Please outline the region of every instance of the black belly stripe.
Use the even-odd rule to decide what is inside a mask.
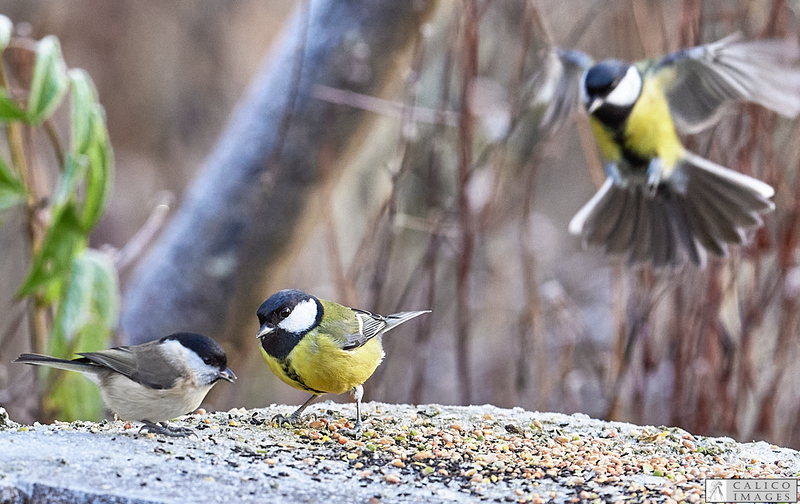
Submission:
[[[649,167],[651,160],[640,155],[627,147],[624,143],[620,143],[621,149],[621,154],[623,158],[634,171],[646,171]]]
[[[650,165],[652,159],[643,156],[629,147],[625,137],[624,128],[622,128],[614,132],[613,140],[620,148],[620,154],[622,158],[628,166],[631,171],[638,172],[646,172]]]
[[[612,133],[613,140],[620,148],[620,155],[632,171],[645,171],[648,169],[651,159],[641,155],[630,148],[625,135],[625,129],[630,114],[633,107],[617,107],[609,104],[605,104],[596,111],[593,114],[607,130]]]
[[[295,371],[288,359],[281,359],[278,361],[285,375],[299,385],[305,390],[309,392],[318,395],[323,394],[326,392],[314,389],[305,384],[305,383]]]

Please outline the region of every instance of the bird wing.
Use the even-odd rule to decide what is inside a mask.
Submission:
[[[400,324],[429,311],[402,312],[386,316],[375,314],[365,310],[351,308],[328,301],[321,300],[325,314],[320,324],[315,330],[334,340],[344,350],[354,350],[362,346],[372,339],[395,327]]]
[[[167,361],[158,349],[158,341],[132,347],[115,347],[110,349],[94,352],[78,353],[93,362],[107,367],[123,375],[136,382],[153,389],[168,389],[175,385],[176,378],[175,373],[164,373],[174,367]]]
[[[380,315],[374,314],[366,310],[352,309],[359,328],[355,331],[347,334],[347,339],[343,347],[344,350],[352,350],[362,346],[371,339],[385,331],[388,325],[386,318]]]
[[[742,41],[741,34],[735,34],[716,42],[671,53],[650,67],[651,74],[662,79],[669,105],[677,128],[684,133],[696,133],[714,124],[729,105],[737,101],[752,101],[785,116],[793,117],[800,113],[800,69],[795,65],[800,55],[800,48],[796,41],[776,39],[772,40]]]
[[[555,132],[563,123],[581,105],[581,82],[583,73],[593,64],[592,58],[586,54],[579,51],[572,50],[554,49],[548,55],[542,64],[541,69],[532,79],[531,86],[534,90],[534,103],[545,103],[546,107],[539,126]]]
[[[386,316],[376,314],[363,310],[353,309],[357,318],[361,321],[361,329],[358,333],[348,335],[348,345],[352,345],[352,347],[344,346],[345,350],[358,347],[364,344],[370,339],[386,332],[401,324],[418,316],[430,312],[430,310],[403,312],[393,314]]]

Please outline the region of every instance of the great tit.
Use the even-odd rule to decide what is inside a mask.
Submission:
[[[600,189],[569,223],[569,232],[582,236],[584,243],[604,246],[607,254],[625,256],[628,264],[650,262],[655,268],[677,266],[687,257],[696,265],[704,264],[706,252],[725,257],[728,244],[742,244],[747,232],[763,225],[761,215],[774,210],[772,187],[758,180],[723,167],[686,150],[677,133],[695,133],[712,126],[735,101],[752,101],[790,118],[800,114],[800,70],[794,65],[800,53],[796,42],[777,40],[745,41],[737,34],[709,44],[677,51],[662,58],[629,63],[613,59],[594,63],[589,56],[577,51],[554,50],[550,55],[544,79],[534,83],[551,94],[543,119],[543,125],[556,126],[574,109],[583,104],[605,163],[607,178]]]
[[[257,337],[261,342],[261,353],[271,370],[288,385],[313,395],[286,420],[292,423],[297,423],[303,410],[318,396],[325,393],[341,394],[351,390],[356,400],[356,429],[361,428],[361,400],[363,396],[363,384],[374,372],[384,357],[381,338],[384,333],[405,322],[430,311],[412,311],[383,316],[320,299],[299,290],[287,289],[273,294],[256,310],[260,326]]]
[[[227,357],[221,346],[212,339],[199,334],[189,333],[175,333],[155,341],[133,346],[123,346],[95,352],[77,353],[82,357],[71,360],[65,360],[39,354],[22,354],[14,361],[24,363],[80,372],[99,386],[103,400],[108,408],[122,419],[143,422],[142,431],[180,437],[193,433],[190,429],[169,427],[166,422],[170,419],[196,410],[215,383],[221,379],[231,382],[237,377],[227,366]]]

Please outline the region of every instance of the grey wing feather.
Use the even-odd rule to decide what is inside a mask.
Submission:
[[[178,377],[173,365],[166,360],[158,348],[156,341],[151,344],[145,344],[134,347],[116,347],[107,350],[78,354],[92,361],[105,366],[147,387],[157,389],[167,389],[172,387]]]
[[[357,317],[361,322],[362,328],[360,333],[352,334],[347,335],[347,341],[343,347],[344,350],[352,350],[364,345],[369,340],[386,332],[400,324],[425,313],[429,313],[430,310],[409,312],[403,312],[385,316],[374,314],[365,310],[353,309]]]
[[[540,127],[556,131],[570,115],[580,106],[581,98],[581,81],[583,73],[593,64],[593,60],[583,52],[558,49],[550,51],[547,58],[543,61],[541,70],[534,77],[531,84],[534,89],[534,101],[548,104],[541,120]]]
[[[736,101],[747,101],[754,102],[788,117],[797,116],[800,112],[800,70],[796,65],[800,50],[796,41],[784,40],[741,41],[739,33],[713,43],[675,52],[662,59],[654,68],[654,72],[675,71],[666,84],[666,93],[676,126],[684,133],[696,133],[714,124],[729,105]]]

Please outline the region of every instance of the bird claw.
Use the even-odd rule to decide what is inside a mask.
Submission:
[[[271,422],[281,426],[285,423],[288,423],[293,428],[309,417],[304,418],[299,415],[293,414],[287,417],[281,414],[277,414],[271,418]],[[317,418],[313,415],[308,415],[312,417]]]
[[[342,428],[337,431],[340,434],[354,439],[358,439],[361,435],[363,426],[363,424],[359,422],[352,428]]]
[[[182,437],[197,436],[193,429],[182,427],[175,427],[169,426],[165,421],[158,424],[147,422],[145,422],[143,426],[140,428],[139,433],[150,433],[159,434],[170,437]]]

